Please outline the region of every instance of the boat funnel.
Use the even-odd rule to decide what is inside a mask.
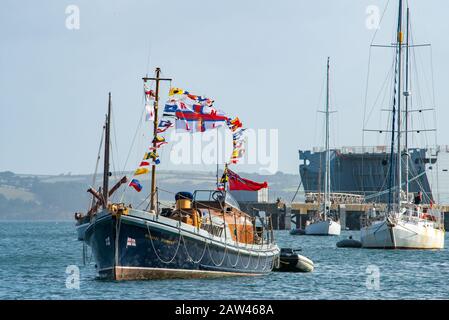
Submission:
[[[179,192],[175,195],[176,205],[176,209],[179,210],[187,210],[192,208],[192,203],[193,195],[189,192]]]

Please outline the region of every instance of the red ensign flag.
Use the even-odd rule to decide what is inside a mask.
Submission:
[[[241,177],[232,171],[228,169],[227,170],[228,180],[229,186],[229,190],[238,190],[257,191],[263,188],[267,188],[268,186],[267,182],[260,183],[249,180]]]

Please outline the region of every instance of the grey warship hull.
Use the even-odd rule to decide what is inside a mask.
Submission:
[[[388,189],[389,154],[386,146],[379,146],[375,147],[344,147],[337,149],[332,149],[330,153],[331,169],[331,192],[359,194],[366,197],[372,202],[388,202],[388,192],[380,192]],[[428,201],[432,200],[444,204],[449,204],[449,146],[439,146],[435,148],[409,148],[409,162],[410,170],[409,174],[410,186],[410,192],[416,192],[423,190],[428,197],[424,197]],[[324,176],[325,154],[324,150],[315,149],[313,150],[299,150],[299,156],[300,162],[299,169],[302,187],[305,192],[319,192],[323,190],[324,182]],[[438,188],[439,194],[435,193]]]

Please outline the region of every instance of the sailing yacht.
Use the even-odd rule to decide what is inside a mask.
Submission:
[[[395,58],[394,97],[393,102],[390,158],[389,165],[389,200],[385,211],[378,213],[372,209],[362,218],[361,241],[363,248],[404,249],[444,249],[444,237],[445,233],[442,213],[437,206],[432,204],[434,199],[430,199],[430,205],[423,205],[420,192],[412,202],[409,192],[408,145],[409,103],[409,47],[409,8],[407,8],[406,31],[406,42],[403,41],[403,1],[399,0],[397,41],[394,45],[396,51]],[[403,63],[404,47],[405,49],[405,66]],[[405,110],[401,110],[403,100],[405,104]],[[403,175],[405,176],[405,183],[401,183]],[[402,81],[403,72],[406,80]],[[405,165],[403,173],[402,161]],[[406,119],[401,119],[403,114]],[[402,127],[405,121],[405,128]]]
[[[332,217],[330,213],[331,206],[330,193],[330,161],[329,138],[329,113],[330,115],[329,106],[329,79],[330,63],[328,57],[327,62],[327,77],[326,84],[327,88],[326,99],[326,108],[325,112],[326,118],[325,142],[326,156],[324,190],[324,201],[322,204],[322,208],[317,217],[308,224],[305,229],[305,235],[340,235],[341,230],[341,226],[335,217]]]

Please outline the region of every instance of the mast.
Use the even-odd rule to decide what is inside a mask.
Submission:
[[[325,188],[324,201],[324,219],[326,220],[328,212],[328,205],[330,202],[330,161],[329,138],[329,91],[330,93],[329,84],[329,71],[330,67],[329,60],[330,60],[328,56],[327,63],[327,70],[326,87],[327,85],[326,92],[326,108],[325,112],[326,116],[326,131],[325,136],[326,134],[325,141],[326,156],[325,173],[325,183],[324,190]]]
[[[156,89],[155,96],[156,94],[154,105],[154,110],[153,133],[153,151],[156,152],[156,142],[158,122],[158,110],[159,88],[159,84],[160,68],[156,68]],[[150,206],[150,210],[155,210],[155,203],[156,177],[156,165],[154,164],[152,165],[151,182],[151,187]]]
[[[108,188],[109,180],[109,162],[110,140],[110,128],[111,106],[111,92],[109,92],[108,109],[107,116],[106,114],[105,135],[104,161],[103,184],[103,208],[107,208],[108,200],[109,186]]]
[[[107,119],[105,119],[105,122],[102,128],[102,133],[99,146],[98,153],[96,161],[95,169],[92,181],[92,186],[95,186],[98,169],[99,162],[101,157],[100,156],[103,144],[103,142],[105,134],[106,125]],[[92,196],[92,201],[91,199],[90,205],[88,210],[95,206],[95,196]]]
[[[219,138],[218,131],[219,127],[217,127],[216,130],[216,140],[217,138],[216,145],[216,188],[218,189],[220,181],[219,174],[219,144],[218,140]]]
[[[405,78],[405,89],[404,93],[405,99],[405,148],[404,146],[406,158],[405,167],[406,188],[405,192],[406,194],[406,198],[408,201],[409,187],[409,149],[408,142],[409,120],[409,98],[410,94],[409,89],[409,57],[410,39],[409,28],[410,24],[409,19],[409,7],[407,7],[406,14],[406,55]]]
[[[158,121],[158,111],[159,91],[159,87],[160,81],[170,81],[173,79],[165,78],[160,78],[161,69],[158,66],[155,71],[155,78],[150,78],[146,77],[142,78],[144,82],[150,80],[155,80],[156,84],[156,87],[154,103],[154,109],[153,132],[153,151],[156,152],[157,141],[156,139],[157,135]],[[150,206],[150,210],[155,210],[155,204],[156,182],[156,166],[154,163],[152,166],[151,177]]]
[[[402,0],[399,0],[399,7],[398,22],[397,35],[398,57],[398,88],[397,92],[398,96],[397,107],[397,152],[397,180],[398,190],[397,195],[398,213],[400,210],[401,199],[402,183],[402,166],[401,159],[402,161],[401,132],[401,123],[402,119],[401,114],[401,106],[402,84],[401,82],[402,78],[402,44],[403,40],[402,23]]]

